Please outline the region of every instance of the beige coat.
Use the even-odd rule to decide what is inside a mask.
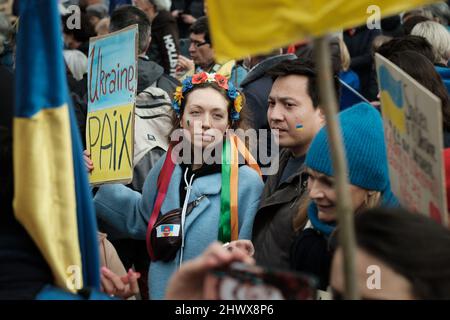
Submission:
[[[127,275],[127,272],[125,268],[118,255],[116,250],[109,240],[107,240],[107,234],[102,233],[98,231],[100,261],[101,267],[105,266],[106,267],[116,274],[121,277]],[[127,300],[135,300],[135,297],[132,297]]]

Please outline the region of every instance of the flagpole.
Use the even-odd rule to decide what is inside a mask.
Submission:
[[[320,99],[320,104],[325,114],[330,148],[335,176],[335,187],[337,195],[337,215],[339,230],[339,241],[343,250],[344,258],[343,268],[345,280],[345,287],[344,298],[354,300],[360,299],[357,291],[355,265],[355,247],[356,249],[353,217],[354,213],[352,209],[348,180],[348,171],[343,144],[340,127],[337,120],[337,100],[335,94],[329,42],[327,35],[325,35],[314,39],[314,55],[318,72],[318,84]]]

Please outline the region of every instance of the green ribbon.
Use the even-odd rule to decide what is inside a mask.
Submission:
[[[230,186],[231,164],[231,151],[230,142],[228,139],[224,139],[224,144],[222,152],[222,165],[221,182],[222,186],[221,193],[221,210],[219,224],[219,229],[218,240],[224,243],[231,241],[231,220],[230,197]]]

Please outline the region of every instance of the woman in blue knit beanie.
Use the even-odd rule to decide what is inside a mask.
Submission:
[[[295,270],[311,273],[318,276],[321,290],[325,290],[329,282],[329,273],[332,254],[328,239],[336,227],[336,218],[337,197],[334,187],[333,169],[330,155],[328,137],[326,128],[322,128],[312,142],[307,154],[305,162],[308,175],[308,196],[311,201],[305,200],[300,207],[297,219],[302,220],[307,216],[309,220],[305,229],[301,230],[292,248],[291,255],[291,265]],[[340,113],[339,118],[347,161],[352,203],[355,213],[378,206],[398,206],[398,202],[391,192],[389,179],[387,158],[382,119],[378,111],[367,103],[360,103]]]

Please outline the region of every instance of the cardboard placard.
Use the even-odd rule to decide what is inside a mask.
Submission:
[[[137,62],[138,28],[136,24],[119,31],[103,36],[90,39],[88,62],[88,112],[86,126],[86,146],[91,155],[91,159],[94,164],[94,169],[90,175],[90,182],[95,185],[105,183],[119,182],[126,183],[131,182],[133,175],[134,129],[134,112],[137,88]]]
[[[447,225],[447,210],[444,169],[443,164],[443,131],[441,101],[437,97],[394,64],[380,55],[376,53],[376,66],[380,91],[382,111],[389,164],[389,172],[392,190],[402,206],[411,210],[423,213],[442,224]]]

